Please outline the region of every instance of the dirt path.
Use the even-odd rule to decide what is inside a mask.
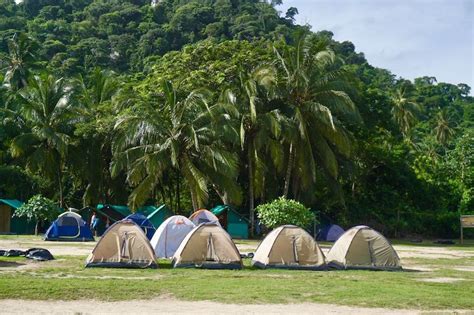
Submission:
[[[284,305],[280,304],[241,305],[231,304],[224,304],[208,301],[190,302],[162,298],[146,301],[108,302],[86,301],[34,301],[12,300],[0,300],[0,314],[114,314],[207,314],[299,314],[364,314],[371,315],[386,314],[390,315],[401,314],[405,315],[412,314],[470,314],[466,311],[459,311],[425,312],[414,310],[396,310],[377,308],[364,308],[311,303],[291,304]]]

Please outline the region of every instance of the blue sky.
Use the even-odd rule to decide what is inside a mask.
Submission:
[[[296,21],[300,24],[311,24],[313,31],[324,30],[332,31],[336,40],[341,41],[348,40],[354,43],[357,52],[363,52],[371,65],[388,69],[398,76],[410,79],[426,75],[436,77],[439,81],[453,83],[468,83],[474,90],[474,13],[474,0],[283,0],[284,4],[277,8],[284,13],[289,6],[297,7],[299,11]]]

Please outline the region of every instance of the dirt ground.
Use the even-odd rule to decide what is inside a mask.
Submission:
[[[342,306],[314,303],[288,304],[267,304],[247,305],[225,304],[207,301],[192,302],[176,300],[172,297],[162,297],[154,300],[138,301],[104,302],[98,301],[34,301],[12,300],[0,300],[0,314],[149,314],[153,313],[208,314],[342,314],[474,314],[474,311],[437,311],[401,310]],[[410,265],[412,259],[416,258],[443,259],[474,258],[474,250],[460,250],[442,247],[394,245],[402,261],[402,266],[406,269],[412,269],[422,271],[431,271],[430,266]],[[58,242],[45,242],[41,240],[13,239],[0,239],[0,249],[19,249],[24,250],[35,247],[47,248],[55,256],[87,256],[95,246],[97,242],[80,243]],[[37,263],[28,261],[20,266],[2,266],[4,272],[16,272],[20,269],[36,269]],[[258,242],[247,242],[243,244],[236,244],[240,251],[244,253],[255,251]],[[444,277],[423,279],[419,281],[438,282],[454,282],[464,280],[455,278]],[[461,270],[474,272],[474,267],[468,266],[457,267],[453,265],[453,269],[461,268]],[[324,244],[322,248],[325,254],[329,251],[330,246]],[[54,264],[58,261],[51,261],[42,264]]]
[[[116,302],[81,301],[33,301],[11,300],[0,300],[0,313],[5,314],[97,314],[210,314],[320,314],[364,314],[368,315],[383,314],[390,315],[401,314],[405,315],[412,314],[474,314],[474,312],[464,311],[433,311],[427,312],[411,310],[396,310],[376,308],[363,308],[310,303],[292,304],[270,304],[248,305],[225,304],[206,301],[192,302],[180,301],[170,298],[160,298],[155,300],[138,301]],[[20,309],[17,305],[21,305]]]

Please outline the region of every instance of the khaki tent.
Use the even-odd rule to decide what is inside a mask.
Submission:
[[[263,268],[307,269],[311,270],[326,269],[324,254],[314,239],[303,229],[293,225],[284,225],[275,229],[268,234],[258,247],[252,260],[252,265]]]
[[[154,251],[142,229],[131,220],[123,220],[115,223],[107,230],[89,256],[86,261],[86,267],[115,267],[144,268],[149,267],[154,268],[158,267],[155,261]]]
[[[376,231],[366,226],[356,226],[345,232],[334,244],[327,256],[328,265],[338,268],[347,269],[362,269],[385,270],[394,270],[401,269],[400,260],[396,252],[387,239]]]
[[[173,267],[195,267],[213,269],[242,269],[242,264],[240,254],[234,243],[228,233],[217,223],[203,223],[193,229],[183,240],[173,256]]]

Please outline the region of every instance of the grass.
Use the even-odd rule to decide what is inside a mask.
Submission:
[[[360,271],[333,271],[325,272],[274,270],[258,270],[250,266],[250,259],[244,259],[244,269],[239,271],[223,270],[172,269],[168,260],[159,260],[159,269],[122,269],[84,268],[85,256],[57,256],[55,261],[45,262],[32,262],[20,257],[0,257],[0,299],[65,300],[84,300],[91,299],[108,301],[150,299],[161,296],[172,296],[177,299],[194,301],[207,300],[238,304],[315,302],[355,306],[416,309],[430,310],[435,309],[474,309],[474,272],[454,270],[454,266],[474,266],[473,258],[436,259],[418,258],[409,258],[410,265],[431,266],[435,270],[430,272],[382,272]],[[431,278],[442,277],[463,279],[452,283],[439,283],[422,281]],[[238,242],[241,247],[253,247],[255,241]],[[81,244],[70,243],[80,248]],[[26,238],[26,242],[36,239]]]

